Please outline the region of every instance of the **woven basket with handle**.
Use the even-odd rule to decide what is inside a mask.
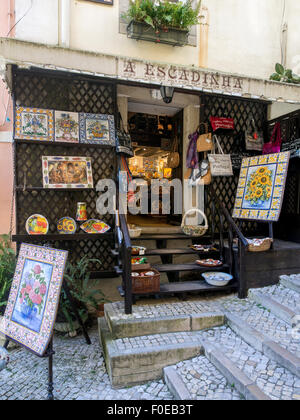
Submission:
[[[192,208],[185,213],[182,220],[181,228],[184,234],[189,235],[187,236],[200,237],[202,236],[207,232],[208,228],[208,221],[206,216],[204,212],[199,209],[195,208]],[[200,225],[186,225],[185,222],[187,216],[194,214],[194,213],[198,213],[199,214],[203,217],[204,221],[204,226]]]

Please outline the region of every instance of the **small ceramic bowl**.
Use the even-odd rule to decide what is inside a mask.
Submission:
[[[219,272],[205,272],[207,273],[203,273],[202,275],[207,283],[213,286],[221,287],[224,286],[228,285],[228,284],[233,278],[233,276],[227,273]]]

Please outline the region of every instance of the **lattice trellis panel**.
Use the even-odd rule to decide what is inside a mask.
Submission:
[[[248,100],[242,99],[228,98],[218,95],[201,95],[201,121],[210,124],[210,117],[213,116],[233,118],[235,123],[235,129],[234,133],[228,133],[224,132],[218,135],[224,153],[235,153],[238,151],[234,142],[236,134],[246,130],[248,118],[254,118],[258,130],[264,130],[267,117],[267,103],[260,101]],[[229,212],[232,213],[234,205],[239,176],[239,171],[236,170],[233,177],[219,177],[213,178],[213,185],[218,195],[225,204]],[[249,235],[256,233],[260,227],[257,223],[249,222],[243,222],[242,229],[244,234]],[[212,226],[212,210],[208,199],[206,203],[206,211],[210,226]],[[219,221],[217,214],[215,222],[217,229]],[[256,151],[249,154],[255,155]],[[245,150],[238,150],[241,152],[245,152]]]
[[[15,141],[15,171],[16,193],[16,234],[26,234],[25,224],[28,217],[35,213],[43,214],[49,221],[49,233],[55,234],[57,222],[63,216],[75,217],[77,202],[87,202],[88,218],[100,218],[113,227],[114,221],[112,215],[99,215],[96,210],[96,202],[98,195],[95,189],[83,190],[42,190],[42,156],[87,156],[92,158],[94,187],[100,179],[115,179],[117,167],[116,156],[112,148],[100,148],[94,145],[64,146],[54,144],[31,144]],[[46,72],[14,69],[14,98],[16,104],[31,107],[79,112],[111,114],[116,115],[116,85],[105,81],[86,78],[66,73]],[[110,252],[114,241],[105,239],[96,239],[83,235],[83,238],[77,241],[52,241],[45,237],[48,245],[69,250],[69,260],[74,262],[87,254],[91,258],[101,259],[101,265],[96,263],[91,267],[91,271],[113,271],[114,260]],[[30,241],[34,243],[34,238],[30,237]]]

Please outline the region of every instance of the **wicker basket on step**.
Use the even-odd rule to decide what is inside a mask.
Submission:
[[[248,251],[253,252],[262,252],[270,250],[271,246],[272,246],[273,240],[270,238],[264,238],[262,239],[257,239],[255,240],[247,239],[248,241]],[[254,242],[257,241],[256,243]]]
[[[132,292],[136,294],[153,293],[158,293],[160,290],[160,273],[155,269],[151,268],[148,270],[156,273],[152,276],[132,276]],[[145,270],[134,270],[135,273],[140,273],[145,272]]]
[[[188,236],[196,237],[200,237],[204,235],[207,232],[208,228],[208,223],[207,218],[204,212],[203,213],[200,209],[194,208],[192,208],[185,213],[182,220],[181,228],[184,234]],[[185,221],[187,216],[193,214],[193,213],[197,213],[201,215],[203,217],[204,221],[204,226],[200,225],[185,225]]]

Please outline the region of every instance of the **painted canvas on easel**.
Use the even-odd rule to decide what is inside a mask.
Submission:
[[[14,277],[8,302],[4,316],[0,324],[0,332],[15,341],[19,343],[40,356],[44,354],[50,341],[54,325],[58,307],[64,271],[68,253],[67,251],[60,250],[22,243],[19,254]]]
[[[278,221],[280,214],[284,194],[286,179],[290,156],[289,152],[266,155],[243,159],[233,214],[234,218],[272,222]]]

